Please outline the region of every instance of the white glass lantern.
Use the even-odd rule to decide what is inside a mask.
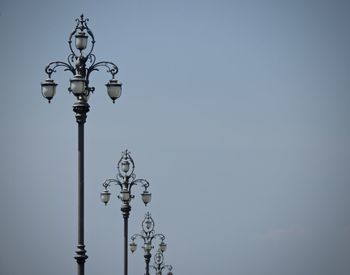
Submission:
[[[129,161],[128,160],[124,160],[123,162],[122,160],[121,167],[123,172],[127,173],[129,171],[130,165]]]
[[[146,206],[151,200],[151,193],[147,192],[149,191],[145,191],[141,194],[142,200]]]
[[[149,243],[145,243],[144,245],[144,249],[147,253],[148,252],[152,250],[152,245]]]
[[[79,76],[74,76],[74,78],[70,79],[70,90],[76,97],[84,95],[85,91],[85,80],[83,77]]]
[[[48,100],[49,104],[51,100],[54,96],[56,92],[56,88],[57,84],[52,79],[48,79],[41,83],[41,90],[43,97],[44,97]]]
[[[105,205],[109,202],[111,193],[109,192],[107,191],[109,190],[104,190],[103,193],[102,191],[100,196],[101,200]]]
[[[122,84],[117,82],[119,81],[115,79],[111,79],[106,85],[108,94],[109,96],[113,101],[114,104],[115,102],[115,100],[121,96],[122,88]]]
[[[122,201],[126,202],[130,200],[130,192],[128,191],[121,191],[121,197],[120,197]]]
[[[87,46],[88,37],[84,31],[79,31],[75,36],[75,45],[77,49],[81,51],[85,49]]]
[[[165,243],[162,241],[159,246],[162,252],[165,252],[167,247],[166,243]]]
[[[137,244],[134,242],[130,244],[130,249],[133,254],[135,252],[137,248]]]

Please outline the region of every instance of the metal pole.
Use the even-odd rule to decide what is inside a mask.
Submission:
[[[146,264],[146,271],[145,275],[150,275],[149,270],[149,266],[151,255],[152,254],[148,253],[144,255],[145,260]]]
[[[124,218],[124,275],[127,275],[128,273],[128,252],[127,248],[128,234],[128,218]]]
[[[128,275],[128,222],[129,214],[131,209],[130,205],[122,205],[121,210],[123,214],[124,222],[124,275]]]
[[[76,114],[76,120],[78,124],[78,242],[75,259],[76,259],[78,265],[77,268],[77,275],[84,275],[84,264],[87,258],[84,242],[84,125],[86,121],[86,114],[89,110],[89,104],[82,100],[78,100],[73,106],[73,110]]]

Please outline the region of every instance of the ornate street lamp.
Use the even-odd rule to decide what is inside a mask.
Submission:
[[[149,270],[149,265],[151,257],[151,250],[155,247],[152,245],[152,241],[157,238],[161,240],[159,247],[160,251],[165,252],[167,246],[164,242],[165,237],[163,234],[159,233],[155,233],[154,228],[155,224],[149,212],[147,212],[143,221],[142,222],[142,229],[141,234],[134,234],[131,238],[132,242],[130,245],[130,249],[132,253],[135,252],[137,248],[137,244],[135,242],[136,239],[139,238],[143,240],[144,244],[142,247],[144,250],[144,255],[146,266],[146,271],[145,275],[150,275]]]
[[[164,264],[164,260],[163,251],[159,248],[157,252],[154,257],[154,265],[150,265],[150,267],[154,269],[156,271],[156,275],[162,275],[162,271],[165,269],[169,270],[168,271],[167,275],[173,275],[173,273],[171,272],[173,268],[172,265],[168,265]]]
[[[122,151],[122,156],[119,161],[117,166],[118,168],[118,173],[115,179],[108,179],[104,181],[103,185],[104,189],[101,193],[101,201],[106,205],[110,198],[111,194],[108,190],[108,187],[113,183],[120,186],[120,195],[117,196],[122,201],[121,209],[124,220],[124,275],[128,275],[128,248],[127,250],[128,242],[128,220],[131,209],[130,203],[134,196],[131,192],[133,186],[139,183],[144,189],[141,195],[143,201],[146,206],[151,200],[151,193],[147,190],[149,186],[149,182],[144,179],[136,179],[136,176],[134,172],[135,166],[133,159],[132,159],[128,150]]]
[[[89,80],[90,74],[94,71],[98,71],[101,66],[107,68],[107,72],[111,74],[112,78],[106,85],[108,95],[114,102],[121,94],[121,84],[114,78],[118,72],[118,68],[114,63],[106,61],[96,62],[96,57],[92,52],[94,48],[95,41],[94,36],[87,24],[88,20],[82,14],[80,19],[76,19],[76,27],[70,34],[68,42],[71,53],[68,56],[68,62],[56,61],[50,63],[46,66],[45,71],[48,75],[48,79],[41,83],[41,90],[42,94],[50,103],[56,92],[57,85],[51,77],[58,67],[63,67],[65,71],[69,71],[74,75],[70,80],[70,86],[68,89],[77,99],[73,106],[73,110],[76,114],[76,120],[78,124],[78,242],[75,259],[78,265],[78,275],[84,275],[84,264],[87,258],[84,242],[84,126],[89,108],[88,100],[90,95],[96,89],[90,85]],[[85,51],[87,48],[89,39],[91,40],[89,50]],[[73,37],[75,41],[75,50],[72,46]]]

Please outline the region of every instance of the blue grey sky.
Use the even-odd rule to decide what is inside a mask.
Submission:
[[[139,232],[144,212],[150,211],[156,223],[156,231],[165,233],[168,246],[164,260],[174,266],[174,274],[231,275],[348,275],[350,271],[350,169],[350,125],[349,121],[350,89],[350,1],[183,1],[116,1],[40,1],[1,0],[0,5],[1,64],[0,69],[1,96],[0,121],[1,130],[0,159],[1,190],[0,195],[0,275],[76,274],[76,264],[73,258],[77,238],[77,128],[72,107],[75,98],[67,92],[70,74],[60,71],[54,76],[58,84],[56,96],[49,105],[40,93],[40,82],[46,78],[44,68],[50,61],[65,60],[69,52],[67,41],[76,19],[82,12],[90,19],[89,25],[96,38],[95,53],[98,60],[111,60],[119,65],[118,79],[123,83],[123,95],[114,105],[107,96],[105,85],[110,77],[103,71],[94,73],[91,80],[96,89],[89,102],[91,107],[86,126],[86,224],[87,274],[122,274],[122,218],[116,192],[107,208],[99,200],[102,180],[115,176],[121,151],[128,147],[136,163],[136,176],[150,180],[153,201],[146,209],[139,198],[140,189],[135,188],[130,221],[130,234]],[[130,259],[130,274],[142,274],[144,270],[143,256],[140,248]]]

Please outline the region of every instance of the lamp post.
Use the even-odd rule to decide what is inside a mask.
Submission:
[[[82,14],[79,19],[76,19],[76,27],[70,34],[68,42],[71,53],[68,56],[68,62],[56,61],[50,63],[46,66],[45,71],[48,75],[48,79],[41,83],[41,90],[42,94],[50,103],[56,92],[57,85],[51,77],[58,67],[63,67],[65,71],[69,71],[74,75],[70,80],[70,86],[67,90],[76,97],[77,101],[74,103],[73,108],[78,126],[78,243],[75,258],[78,265],[77,275],[84,275],[84,264],[87,258],[84,242],[84,126],[89,108],[88,100],[90,95],[96,89],[88,84],[90,75],[93,71],[98,71],[100,66],[107,68],[107,72],[111,74],[112,78],[106,85],[108,95],[114,102],[121,94],[121,84],[114,78],[118,72],[118,68],[114,63],[106,61],[96,62],[96,57],[92,52],[94,48],[95,41],[94,36],[87,24],[88,20]],[[75,49],[73,49],[72,44],[73,35],[75,40]],[[86,50],[88,45],[89,38],[92,39],[88,50]]]
[[[142,222],[142,229],[141,234],[134,234],[131,238],[132,242],[130,245],[130,249],[132,253],[136,251],[137,247],[137,245],[135,242],[136,239],[139,238],[143,240],[144,244],[142,248],[144,249],[144,255],[146,266],[145,271],[146,269],[146,271],[145,275],[150,275],[149,270],[149,265],[151,257],[151,250],[155,247],[152,245],[152,241],[157,238],[161,240],[161,242],[159,245],[159,249],[163,252],[166,250],[167,246],[164,242],[165,237],[163,234],[159,233],[155,233],[154,228],[155,224],[149,212],[147,212],[143,221]]]
[[[168,271],[167,275],[173,275],[173,273],[171,272],[173,268],[171,265],[168,265],[164,264],[164,258],[163,253],[161,249],[158,249],[158,250],[154,257],[154,265],[149,266],[151,267],[156,271],[156,275],[162,275],[162,271],[165,269],[169,270]]]
[[[147,190],[149,186],[149,182],[144,179],[136,179],[136,176],[134,172],[135,166],[134,162],[128,150],[122,151],[122,155],[117,165],[118,173],[115,179],[109,179],[105,180],[103,184],[104,190],[101,194],[101,201],[106,205],[110,198],[111,193],[108,191],[108,187],[113,183],[120,186],[120,195],[117,196],[122,201],[121,210],[124,221],[124,275],[128,275],[128,248],[127,250],[128,242],[128,220],[131,209],[130,203],[134,196],[131,192],[133,186],[139,183],[144,189],[143,193],[141,194],[142,200],[146,206],[151,200],[151,193]]]

